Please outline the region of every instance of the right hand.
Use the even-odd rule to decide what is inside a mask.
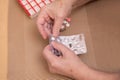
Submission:
[[[51,35],[52,33],[54,37],[57,37],[59,34],[60,28],[62,25],[63,21],[70,13],[72,9],[72,5],[69,3],[72,1],[66,0],[55,0],[55,1],[50,4],[49,4],[46,6],[42,8],[37,21],[37,24],[39,31],[44,39],[46,39],[48,36],[47,32],[45,30],[46,27],[51,25],[49,23],[53,22],[53,26],[51,27],[53,27]]]

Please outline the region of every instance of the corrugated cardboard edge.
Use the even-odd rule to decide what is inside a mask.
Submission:
[[[89,35],[89,41],[92,41],[88,44],[91,45],[91,49],[92,55],[91,57],[90,55],[88,60],[89,60],[90,58],[91,62],[90,64],[89,61],[86,61],[88,62],[86,63],[92,67],[97,68],[97,65],[95,55],[93,43],[92,40],[93,42],[90,29],[90,26],[88,22],[87,10],[85,6],[85,8],[84,11],[85,9],[84,13],[86,21],[87,22],[86,25],[88,25],[88,33],[89,31],[88,37]]]
[[[8,14],[8,0],[0,0],[0,80],[7,80],[7,54],[8,56],[7,51],[8,53],[7,42],[8,42],[7,39],[8,39],[7,36],[7,27],[8,23],[7,25],[8,21],[7,22]]]

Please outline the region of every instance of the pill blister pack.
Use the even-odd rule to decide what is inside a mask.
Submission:
[[[60,32],[64,31],[65,29],[66,31],[66,28],[70,27],[71,19],[72,18],[66,18],[63,22],[63,23],[61,27]]]
[[[51,44],[52,41],[59,41],[57,39],[59,38],[56,38],[51,35],[49,35],[49,42],[51,49],[52,53],[56,55],[57,56],[61,56],[63,54],[61,52],[54,48]]]
[[[77,54],[83,54],[87,52],[86,43],[85,42],[85,38],[83,34],[77,34],[79,35],[65,36],[60,36],[59,39],[60,43],[64,44],[64,45],[73,51]]]
[[[52,41],[56,41],[63,44],[64,45],[70,49],[76,54],[78,55],[79,54],[83,54],[87,53],[86,43],[85,42],[85,38],[83,34],[78,34],[78,35],[64,36],[60,36],[57,38],[51,37],[50,39],[50,43]],[[54,51],[53,49],[53,52],[57,52],[59,51]],[[58,55],[58,53],[53,53],[56,54]],[[60,51],[59,54],[61,54]]]
[[[41,8],[48,4],[52,3],[54,0],[18,0],[19,4],[23,7],[24,11],[26,12],[28,16],[32,18],[36,16],[38,16],[36,15],[40,12]]]
[[[60,32],[62,32],[66,30],[66,28],[69,28],[70,27],[71,19],[70,18],[66,18],[66,20],[65,18],[60,28]],[[54,24],[53,22],[49,23],[49,25],[51,25],[46,27],[51,31],[49,32],[52,32]]]
[[[23,7],[24,10],[30,18],[33,18],[37,16],[40,11],[42,7],[46,6],[46,5],[51,3],[55,0],[18,0],[19,4]],[[70,18],[66,18],[63,22],[62,26],[61,27],[60,32],[61,32],[65,30],[66,30],[67,27],[71,27],[70,26],[71,19]]]

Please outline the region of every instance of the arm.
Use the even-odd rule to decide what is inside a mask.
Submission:
[[[120,73],[110,73],[99,71],[92,69],[88,69],[88,71],[84,73],[88,74],[87,75],[87,77],[85,74],[84,78],[85,76],[85,80],[120,80]],[[79,69],[77,73],[76,74],[78,75],[75,75],[75,79],[78,80],[80,80],[80,76],[79,78],[80,74],[79,74],[81,70]]]
[[[45,30],[45,27],[49,27],[48,26],[52,27],[52,32],[53,36],[57,37],[59,34],[60,26],[61,28],[64,19],[70,14],[72,9],[78,6],[81,6],[90,1],[92,0],[55,0],[54,2],[49,5],[48,5],[43,8],[42,9],[39,15],[37,22],[38,29],[44,39],[47,39],[48,36]],[[52,23],[53,21],[54,25],[52,26],[48,23]]]
[[[95,70],[89,67],[80,60],[82,59],[77,58],[79,57],[74,54],[76,53],[74,53],[70,50],[61,44],[56,42],[52,42],[53,47],[62,52],[62,56],[58,57],[56,56],[52,53],[49,44],[44,50],[43,55],[44,57],[47,61],[49,68],[50,72],[59,74],[64,75],[77,80],[120,80],[120,74],[118,73],[107,73]]]

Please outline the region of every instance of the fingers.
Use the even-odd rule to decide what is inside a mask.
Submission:
[[[57,37],[59,34],[60,29],[62,25],[64,18],[59,16],[54,17],[56,16],[54,15],[53,17],[53,14],[45,9],[43,10],[42,10],[38,18],[37,23],[39,31],[44,39],[46,39],[48,35],[47,34],[44,28],[45,28],[44,25],[47,21],[48,25],[51,21],[52,18],[54,21],[54,25],[52,31],[53,36]]]
[[[46,46],[43,52],[43,55],[47,61],[48,62],[52,63],[54,61],[58,60],[59,58],[51,52],[50,47],[48,44],[47,48]]]
[[[64,19],[60,18],[56,18],[58,19],[55,19],[55,22],[53,28],[53,36],[57,37],[59,34],[60,29],[62,25]]]
[[[44,24],[45,22],[43,18],[40,18],[37,23],[38,29],[44,39],[48,38],[47,37],[47,35],[44,29]]]
[[[55,42],[52,42],[53,47],[58,50],[62,52],[63,56],[69,53],[71,53],[69,49],[62,44],[54,41]]]
[[[48,23],[47,23],[49,19],[48,15],[47,14],[47,13],[43,12],[45,11],[42,11],[39,16],[37,22],[38,29],[44,39],[46,39],[48,35],[47,34],[45,30],[45,27],[49,26],[48,25]]]

